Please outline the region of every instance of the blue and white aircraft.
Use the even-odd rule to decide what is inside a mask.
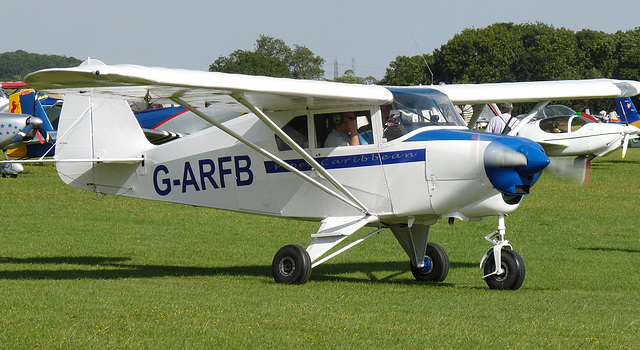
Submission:
[[[24,80],[35,89],[66,94],[60,119],[55,160],[60,178],[70,186],[95,192],[321,222],[307,249],[289,244],[276,252],[271,269],[277,283],[302,284],[310,278],[312,268],[383,230],[390,229],[410,259],[410,268],[416,280],[443,281],[449,272],[449,257],[441,246],[428,240],[430,227],[440,219],[472,221],[498,216],[497,230],[484,237],[493,244],[481,260],[485,281],[491,289],[519,289],[525,277],[524,263],[506,239],[505,216],[517,209],[524,195],[528,194],[549,162],[541,146],[528,139],[469,130],[452,104],[563,99],[574,97],[612,97],[638,95],[640,82],[604,80],[470,85],[400,88],[289,79],[123,65],[112,66],[90,59],[77,68],[44,69],[28,75]],[[158,145],[149,143],[127,102],[137,100],[181,105],[213,126]],[[202,105],[235,112],[236,116],[223,122],[198,110]],[[330,254],[337,245],[364,226],[373,227],[373,232]],[[329,145],[329,134],[338,133],[355,145]],[[369,141],[356,141],[355,133],[367,134]],[[580,88],[579,94],[566,86]]]
[[[50,150],[53,146],[53,138],[55,138],[55,131],[52,126],[41,103],[36,97],[35,91],[28,89],[12,94],[7,100],[7,112],[0,112],[0,147],[4,154],[4,158],[8,160],[7,151],[12,149],[23,148],[26,154],[26,147],[33,147],[32,151],[40,153]],[[25,169],[20,163],[0,164],[0,174],[4,177],[15,177]]]
[[[640,116],[637,110],[630,97],[624,97],[622,98],[616,98],[616,105],[618,114],[620,119],[620,123],[629,126],[640,128]],[[640,139],[636,133],[635,137],[631,136],[625,136],[625,139],[623,141],[623,154],[623,159],[629,146],[636,148],[640,147]]]

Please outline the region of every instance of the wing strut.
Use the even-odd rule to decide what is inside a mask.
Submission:
[[[236,93],[230,95],[250,110],[263,122],[281,138],[306,161],[338,190],[352,201],[358,204],[359,209],[368,214],[368,210],[364,204],[360,201],[319,163],[306,152],[279,127],[263,112],[258,108],[249,102],[242,94]]]
[[[272,160],[289,171],[293,173],[330,195],[359,210],[368,215],[368,210],[362,205],[347,198],[300,171],[273,154],[245,138],[216,120],[208,116],[181,99],[177,97],[171,97],[170,99],[174,102],[187,109],[217,127],[224,132],[266,157]],[[283,133],[286,137],[282,140],[287,140],[292,142],[297,146],[287,135]]]
[[[519,131],[530,121],[531,121],[533,117],[535,117],[537,113],[547,105],[550,103],[550,100],[543,100],[538,102],[530,112],[524,118],[520,120],[508,134],[510,136],[516,136]]]

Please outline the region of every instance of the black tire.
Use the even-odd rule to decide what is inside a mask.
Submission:
[[[412,273],[416,280],[423,281],[442,282],[448,275],[450,265],[448,256],[444,248],[437,244],[429,242],[426,249],[424,261],[426,266],[418,268],[410,264]]]
[[[525,266],[523,260],[518,253],[510,249],[502,249],[501,254],[502,254],[501,258],[502,268],[505,272],[501,275],[492,275],[486,278],[485,281],[490,289],[509,290],[516,290],[520,288],[525,278]],[[492,252],[488,255],[484,270],[484,275],[492,273],[495,269],[495,260]]]
[[[312,265],[310,257],[307,251],[298,245],[288,245],[281,248],[275,255],[272,264],[272,271],[274,279],[276,283],[291,284],[303,284],[307,282],[311,274],[311,267]]]

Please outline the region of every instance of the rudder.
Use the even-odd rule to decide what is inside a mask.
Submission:
[[[621,123],[633,125],[640,128],[640,116],[632,101],[628,96],[623,98],[616,98],[616,105],[620,120]]]
[[[124,159],[140,158],[145,151],[153,147],[147,140],[126,100],[100,98],[89,96],[67,95],[60,115],[55,159],[58,159],[57,168],[60,178],[66,183],[79,188],[96,191],[96,171],[99,166],[103,169],[128,163]],[[122,164],[107,164],[95,163],[101,159],[106,160],[122,159]],[[113,181],[122,182],[119,177],[129,175],[115,172]],[[125,168],[136,168],[130,166]]]

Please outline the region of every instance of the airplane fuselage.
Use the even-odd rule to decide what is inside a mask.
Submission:
[[[387,140],[382,129],[380,110],[373,106],[369,109],[357,107],[368,115],[374,137],[372,143],[355,146],[323,147],[312,127],[304,150],[360,200],[369,211],[386,223],[404,222],[410,216],[418,222],[430,222],[441,217],[455,217],[466,221],[514,211],[519,206],[519,198],[538,177],[529,175],[524,176],[523,192],[503,195],[515,189],[496,189],[495,179],[503,175],[488,175],[487,154],[489,146],[507,141],[518,144],[512,150],[518,153],[521,146],[544,155],[540,147],[528,140],[467,130],[464,126],[428,126],[418,128],[392,140]],[[76,178],[68,174],[83,174],[69,183],[77,187],[99,192],[208,207],[321,221],[325,217],[362,215],[361,211],[336,199],[248,146],[237,141],[217,128],[207,128],[187,137],[156,146],[141,139],[130,149],[145,158],[143,164],[96,164],[93,170],[91,164],[57,164],[62,180]],[[274,132],[251,113],[224,123],[227,127],[254,141],[256,145],[276,155],[292,166],[325,185],[330,186],[324,178],[293,150],[280,150]],[[324,110],[293,113],[299,119],[319,127],[315,119],[328,113]],[[286,125],[293,120],[291,116],[277,114],[273,118]],[[62,144],[59,151],[63,157],[70,157]],[[98,148],[94,148],[95,156],[108,153]],[[500,170],[517,174],[517,170],[496,168]]]
[[[571,156],[588,155],[605,156],[614,151],[620,147],[625,134],[624,129],[625,125],[610,123],[597,123],[591,122],[580,116],[574,115],[570,116],[555,117],[538,120],[527,125],[521,129],[518,135],[522,137],[526,137],[536,141],[544,145],[547,156]]]

